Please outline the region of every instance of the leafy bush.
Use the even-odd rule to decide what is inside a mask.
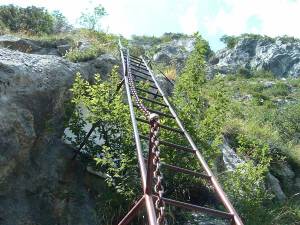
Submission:
[[[0,19],[2,22],[10,31],[15,32],[25,31],[33,34],[44,33],[48,34],[53,32],[53,18],[46,9],[33,6],[30,6],[26,8],[22,8],[17,6],[11,5],[5,6],[0,6]]]
[[[231,49],[234,48],[238,41],[238,38],[233,36],[232,36],[225,35],[221,37],[220,40],[221,41],[226,44],[227,48]]]
[[[177,73],[176,66],[175,65],[167,67],[164,71],[165,76],[169,79],[171,80],[175,80],[177,75]]]
[[[69,128],[77,138],[72,145],[78,146],[83,139],[86,133],[84,129],[86,122],[95,124],[97,130],[94,134],[100,142],[90,139],[88,145],[82,150],[88,153],[90,157],[94,158],[97,165],[104,172],[108,174],[107,181],[110,186],[113,186],[116,191],[128,200],[132,200],[136,193],[136,188],[139,188],[139,180],[137,177],[137,165],[135,153],[131,138],[132,130],[130,120],[128,106],[123,102],[122,92],[116,92],[116,88],[120,81],[116,66],[108,80],[102,81],[99,74],[95,76],[95,82],[91,84],[81,78],[80,74],[77,74],[75,81],[71,90],[73,94],[72,102],[76,108],[71,118]],[[87,121],[83,120],[82,109],[87,109],[88,113]]]
[[[99,55],[105,52],[104,51],[100,46],[93,46],[83,51],[78,48],[73,48],[66,52],[66,53],[64,56],[64,57],[73,62],[82,62],[94,59]]]
[[[268,165],[262,164],[254,165],[250,160],[249,162],[241,164],[235,170],[231,172],[225,173],[222,178],[222,182],[225,190],[229,195],[232,201],[238,209],[242,217],[246,219],[246,224],[260,225],[260,219],[265,212],[263,205],[264,201],[271,199],[271,194],[265,189],[264,182],[265,174],[268,170]]]
[[[111,34],[107,34],[103,32],[99,32],[91,30],[83,29],[81,29],[74,35],[73,39],[78,40],[85,40],[91,45],[86,49],[82,50],[75,46],[63,56],[73,62],[81,62],[90,60],[95,58],[104,53],[108,52],[112,53],[116,52],[117,48],[117,38],[115,35]]]
[[[263,91],[264,95],[272,96],[276,97],[280,96],[285,97],[283,96],[288,96],[288,95],[290,92],[290,88],[286,83],[278,82],[271,87]]]

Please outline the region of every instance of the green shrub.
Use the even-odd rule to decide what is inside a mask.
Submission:
[[[227,48],[231,49],[234,48],[238,41],[238,38],[233,36],[232,36],[225,35],[221,37],[220,40],[221,41],[226,44]]]
[[[244,67],[240,67],[239,69],[238,67],[237,74],[245,78],[250,78],[252,75],[250,70]]]
[[[275,76],[271,71],[268,71],[261,69],[257,70],[252,71],[252,73],[254,78],[268,78],[272,79],[276,77]]]
[[[22,8],[17,6],[11,5],[5,6],[0,6],[0,19],[5,26],[12,32],[22,32],[22,31],[34,34],[42,33],[46,33],[48,34],[53,32],[53,18],[46,9],[33,6],[30,6],[26,8]]]
[[[290,88],[286,83],[278,82],[276,84],[272,85],[273,86],[263,91],[264,95],[272,96],[276,97],[280,96],[284,97],[289,95],[290,91]]]
[[[93,46],[88,49],[82,51],[77,48],[73,48],[66,52],[66,53],[64,56],[64,57],[73,62],[83,62],[94,59],[101,54],[105,53],[104,52],[102,48],[94,46]]]
[[[266,190],[264,184],[265,174],[267,171],[267,165],[263,164],[254,165],[250,160],[249,162],[241,164],[234,171],[226,173],[221,178],[225,191],[228,193],[231,200],[237,208],[240,214],[244,218],[245,224],[258,225],[262,225],[261,220],[263,220],[266,213],[267,212],[263,205],[264,202],[271,199],[272,195]]]

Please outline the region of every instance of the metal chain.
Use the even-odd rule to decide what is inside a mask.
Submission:
[[[153,176],[156,181],[156,183],[154,187],[154,190],[157,194],[157,199],[155,203],[155,206],[158,212],[158,216],[157,221],[158,224],[162,224],[164,223],[165,213],[165,204],[163,200],[162,199],[164,192],[164,188],[162,184],[163,176],[161,172],[160,154],[159,143],[158,135],[159,133],[159,118],[157,114],[152,113],[149,118],[150,124],[150,138],[151,146],[150,144],[152,154],[154,154],[153,163],[154,167]]]
[[[145,117],[149,120],[150,124],[150,134],[149,132],[150,140],[150,149],[149,153],[154,154],[153,163],[154,167],[153,176],[156,182],[154,186],[154,190],[157,195],[157,199],[155,202],[155,207],[158,213],[157,222],[159,224],[165,224],[165,204],[162,198],[164,193],[164,188],[162,184],[163,175],[161,171],[160,156],[159,141],[158,137],[159,131],[159,117],[156,113],[151,113],[144,105],[137,94],[135,87],[134,82],[131,71],[130,64],[129,52],[127,49],[127,69],[128,81],[131,94],[134,96],[137,105],[139,109],[143,112]]]

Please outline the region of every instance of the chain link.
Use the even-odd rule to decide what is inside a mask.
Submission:
[[[127,49],[127,61],[126,59],[127,69],[128,81],[131,94],[134,98],[137,106],[143,113],[145,117],[149,120],[150,124],[150,134],[149,132],[150,140],[150,148],[149,154],[154,154],[153,161],[154,168],[153,175],[155,180],[154,191],[157,195],[157,198],[155,202],[155,207],[158,213],[157,222],[159,224],[165,224],[165,204],[162,198],[164,193],[164,188],[162,184],[163,176],[161,170],[160,158],[159,139],[158,140],[159,132],[159,126],[160,124],[158,115],[154,113],[150,113],[150,112],[144,105],[137,94],[135,87],[134,82],[131,71],[130,64],[129,52]]]

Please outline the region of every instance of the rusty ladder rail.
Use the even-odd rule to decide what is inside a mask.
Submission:
[[[123,78],[129,106],[135,141],[137,154],[143,189],[143,195],[141,198],[125,216],[119,223],[118,225],[128,225],[138,213],[141,208],[145,206],[147,213],[149,225],[159,225],[163,224],[163,221],[157,220],[159,212],[156,208],[154,203],[159,197],[164,203],[183,208],[208,214],[216,217],[228,219],[232,225],[243,225],[243,222],[234,208],[211,170],[190,136],[184,127],[160,86],[151,70],[143,57],[130,56],[129,50],[123,47],[119,39],[119,45],[123,68]],[[177,145],[177,144],[165,141],[160,141],[159,144],[168,146],[172,148],[194,154],[199,161],[205,172],[205,174],[171,165],[160,163],[161,166],[179,172],[195,176],[199,176],[204,178],[209,181],[214,188],[216,193],[227,212],[191,204],[159,196],[152,192],[152,188],[153,171],[155,167],[152,162],[153,157],[150,150],[151,146],[151,137],[140,135],[138,130],[137,121],[150,124],[152,122],[141,118],[136,118],[134,107],[136,107],[140,109],[139,104],[141,104],[140,99],[154,103],[156,103],[156,101],[138,96],[137,90],[140,92],[151,94],[155,97],[158,96],[165,102],[159,104],[169,109],[170,114],[163,113],[152,109],[146,109],[149,113],[153,113],[168,117],[175,120],[179,129],[158,124],[163,129],[167,129],[179,133],[185,137],[189,143],[191,147]],[[140,88],[136,88],[134,83],[142,80],[148,80],[155,85],[150,86],[150,90],[145,90]],[[143,152],[141,143],[141,139],[149,140],[149,150],[148,161],[143,156]],[[139,99],[137,104],[133,104],[132,97],[134,96]],[[152,93],[154,88],[157,93]],[[143,77],[142,79],[135,79]]]

